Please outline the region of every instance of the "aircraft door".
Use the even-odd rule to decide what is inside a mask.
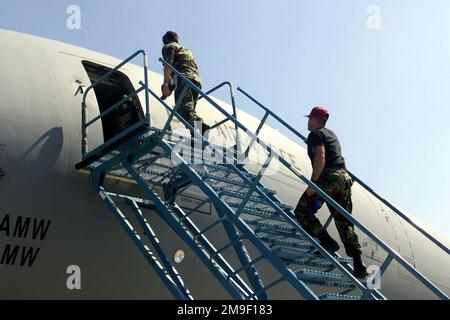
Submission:
[[[102,118],[103,132],[105,142],[144,118],[143,110],[139,100],[136,96],[129,99],[115,110]],[[100,113],[105,111],[131,93],[135,91],[135,89],[129,78],[124,73],[117,71],[97,85],[94,89],[98,104]],[[92,84],[112,69],[105,66],[85,60],[81,61],[89,77]]]

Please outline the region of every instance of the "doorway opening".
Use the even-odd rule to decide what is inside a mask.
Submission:
[[[104,142],[106,142],[115,136],[138,122],[144,118],[143,110],[138,97],[134,96],[117,108],[105,116],[101,118],[102,123]],[[97,99],[100,114],[120,101],[131,93],[136,91],[130,80],[123,72],[116,71],[93,88]],[[83,59],[82,63],[92,84],[104,75],[112,69]]]

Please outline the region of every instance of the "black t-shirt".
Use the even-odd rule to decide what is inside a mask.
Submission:
[[[308,148],[308,155],[313,163],[314,156],[312,150],[313,147],[324,145],[325,147],[325,155],[326,159],[325,168],[345,169],[345,161],[341,153],[341,148],[340,143],[337,137],[333,131],[327,128],[320,128],[310,132],[307,140]]]

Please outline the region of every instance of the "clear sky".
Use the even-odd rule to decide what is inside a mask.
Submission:
[[[450,112],[450,2],[446,0],[227,0],[70,0],[1,0],[0,27],[54,39],[124,58],[140,47],[150,52],[150,66],[153,71],[161,72],[161,65],[157,62],[161,49],[161,35],[168,30],[177,31],[183,44],[192,50],[200,67],[204,88],[210,88],[226,79],[244,88],[306,135],[306,120],[301,117],[316,105],[325,105],[332,113],[329,125],[340,137],[348,167],[382,195],[450,238],[450,127],[448,123]],[[81,8],[81,29],[69,30],[66,25],[68,6],[74,4]],[[374,23],[374,11],[366,12],[371,5],[376,5],[382,18]],[[257,116],[255,107],[238,103],[238,107]],[[368,28],[367,21],[373,27],[379,23],[380,29]]]

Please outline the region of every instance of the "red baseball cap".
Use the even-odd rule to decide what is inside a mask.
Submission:
[[[327,109],[323,107],[319,106],[317,106],[312,109],[309,115],[304,116],[307,117],[312,117],[321,119],[325,119],[329,117],[329,113]]]

